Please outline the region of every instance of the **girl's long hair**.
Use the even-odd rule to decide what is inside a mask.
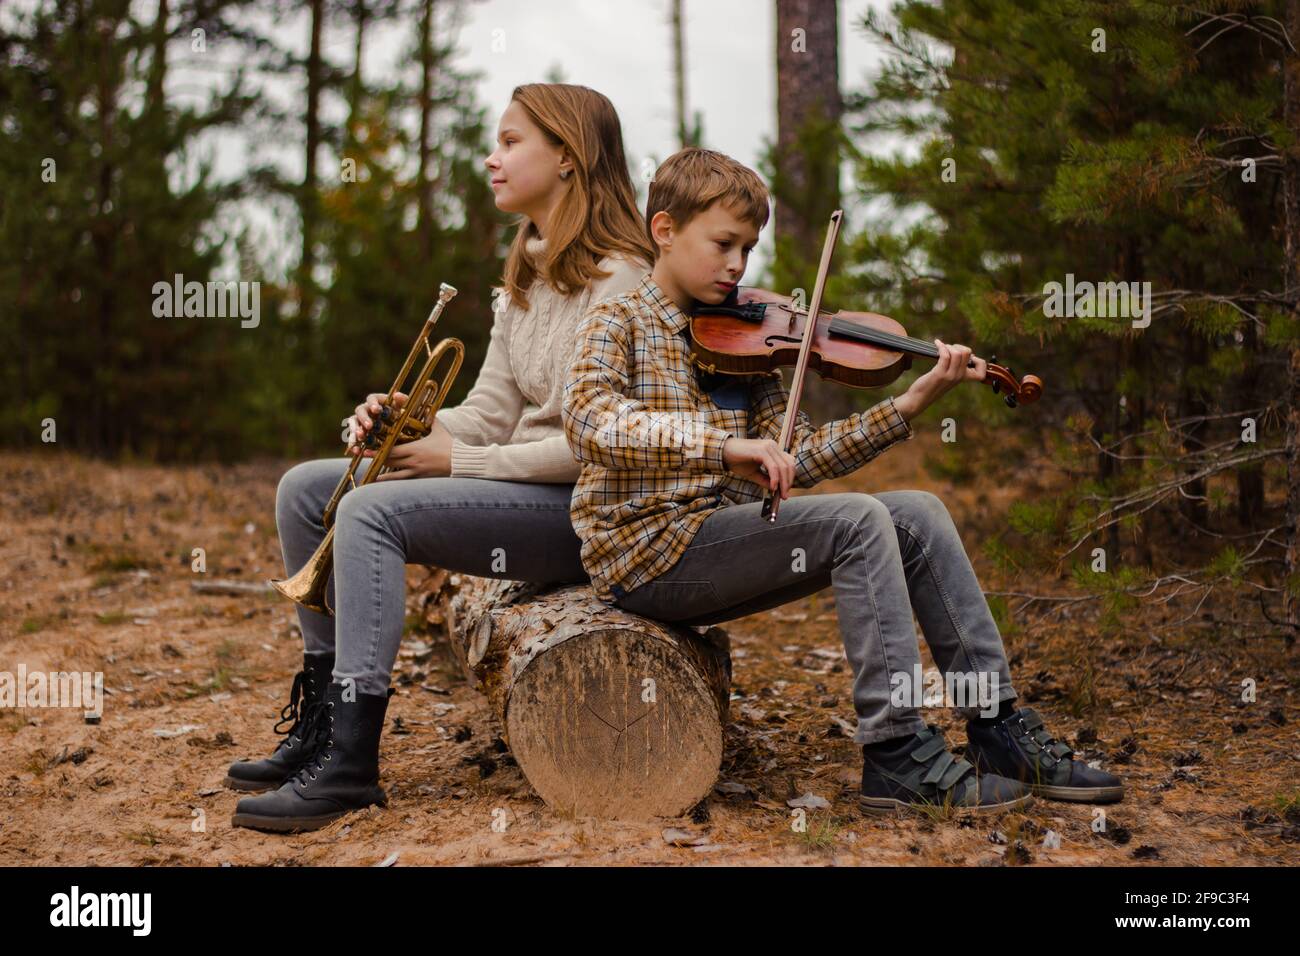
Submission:
[[[553,290],[567,296],[585,289],[592,280],[610,275],[598,267],[601,260],[615,253],[653,263],[653,249],[649,246],[624,152],[620,120],[609,98],[584,86],[553,83],[538,83],[517,86],[511,94],[554,145],[566,147],[573,161],[573,171],[565,181],[568,186],[548,219],[544,262],[534,263],[524,248],[528,239],[538,237],[535,225],[523,216],[507,257],[502,285],[519,308],[528,308],[526,292],[541,273]]]

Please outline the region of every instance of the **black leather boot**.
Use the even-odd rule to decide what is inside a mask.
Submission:
[[[294,832],[321,828],[349,812],[373,805],[386,806],[386,796],[379,784],[379,744],[391,689],[385,695],[373,695],[356,692],[354,701],[343,700],[344,685],[333,683],[328,686],[320,730],[313,753],[277,791],[241,799],[232,818],[232,825],[276,832]]]
[[[319,718],[326,690],[332,679],[335,655],[330,653],[321,655],[304,654],[303,670],[295,675],[288,704],[281,710],[281,720],[275,725],[274,732],[285,735],[270,757],[258,760],[241,759],[230,766],[223,785],[231,789],[254,792],[276,789],[299,767],[311,749],[311,738]],[[280,726],[290,721],[291,725],[284,731]]]

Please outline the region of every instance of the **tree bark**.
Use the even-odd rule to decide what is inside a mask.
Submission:
[[[300,316],[309,317],[314,304],[314,281],[317,187],[316,164],[321,138],[319,109],[323,67],[321,47],[324,12],[324,0],[310,0],[310,47],[306,66],[307,96],[305,119],[305,170],[301,192],[302,250],[300,264]]]
[[[843,107],[838,81],[838,21],[837,0],[777,0],[777,165],[786,187],[776,197],[775,227],[777,239],[790,238],[815,262],[820,252],[826,218],[838,207],[839,151],[810,156],[798,146],[805,129],[813,122],[840,123]],[[826,187],[828,204],[826,208],[805,209],[796,200],[807,195],[818,180]],[[795,30],[802,30],[806,47],[795,46]]]
[[[432,232],[433,228],[429,178],[432,152],[433,122],[433,71],[434,67],[433,32],[434,0],[423,0],[420,28],[420,64],[421,76],[418,105],[420,120],[417,175],[417,233],[420,239],[422,253],[426,259],[432,257],[433,247]]]
[[[1284,49],[1283,58],[1283,109],[1284,127],[1292,134],[1293,142],[1283,153],[1284,247],[1283,278],[1284,296],[1294,316],[1296,310],[1297,286],[1300,281],[1300,148],[1294,139],[1300,136],[1300,55]],[[1300,602],[1291,595],[1300,571],[1300,342],[1292,341],[1289,356],[1287,393],[1289,398],[1286,416],[1287,514],[1288,524],[1284,592],[1286,621],[1300,626]],[[1286,7],[1286,30],[1294,43],[1300,37],[1300,0],[1288,0]]]
[[[1105,406],[1096,419],[1092,431],[1094,440],[1103,445],[1113,444],[1121,433],[1122,415],[1116,394],[1118,384],[1116,370],[1123,367],[1124,353],[1123,339],[1114,341],[1114,368],[1106,373],[1108,387],[1101,392],[1105,399]],[[1112,523],[1102,532],[1105,536],[1106,566],[1112,567],[1119,559],[1121,544],[1118,523]],[[1119,473],[1122,462],[1112,454],[1098,452],[1098,479],[1102,482],[1108,482]]]
[[[1203,529],[1211,525],[1206,500],[1207,482],[1203,477],[1187,482],[1183,487],[1187,497],[1180,496],[1178,506],[1181,512]],[[1189,419],[1208,415],[1210,408],[1204,396],[1184,381],[1179,391],[1177,414],[1179,418]],[[1189,327],[1185,338],[1183,351],[1186,371],[1203,367],[1208,359],[1209,343],[1197,332]],[[1204,438],[1208,430],[1208,423],[1203,420],[1187,426],[1182,449],[1189,454],[1199,453],[1205,449]],[[1185,469],[1190,472],[1195,471],[1195,467],[1189,466]]]
[[[111,344],[112,331],[117,314],[118,288],[109,278],[116,275],[117,252],[119,245],[118,224],[123,213],[112,204],[117,176],[115,130],[122,77],[122,65],[114,38],[120,22],[120,17],[104,15],[94,20],[94,28],[99,32],[98,43],[99,66],[96,81],[96,107],[99,130],[98,144],[100,148],[95,211],[91,220],[90,231],[96,263],[101,269],[97,281],[97,347],[94,354],[103,356],[107,349],[114,357],[112,364],[120,362],[121,350]],[[92,450],[110,457],[121,457],[130,441],[112,407],[117,403],[121,383],[110,379],[111,389],[95,388],[106,400],[90,402],[91,420],[94,424]]]
[[[355,147],[359,128],[361,124],[362,103],[365,91],[362,68],[366,27],[369,15],[366,0],[356,0],[353,13],[355,25],[354,56],[354,65],[349,92],[349,116],[347,126],[347,144],[349,148]]]
[[[841,204],[839,135],[843,109],[838,67],[838,0],[776,0],[777,142],[772,157],[776,174],[773,184],[775,251],[772,273],[774,290],[788,295],[802,287],[810,298],[829,216]],[[824,382],[817,374],[806,377],[801,404],[816,422],[843,418],[858,407],[859,399],[850,389]]]
[[[1237,467],[1236,472],[1238,520],[1244,529],[1253,528],[1264,513],[1265,503],[1264,469],[1261,463]],[[1246,368],[1238,379],[1235,390],[1239,408],[1254,408],[1262,403],[1259,388],[1262,352],[1254,323],[1247,323],[1244,330],[1242,346],[1248,356]],[[1241,426],[1239,420],[1228,422],[1230,427],[1239,431]]]
[[[147,108],[160,116],[165,108],[165,93],[164,86],[167,67],[167,54],[169,7],[169,0],[160,0],[152,31],[152,58],[147,80],[146,97]]]
[[[678,131],[679,149],[697,144],[692,143],[687,120],[685,60],[684,43],[684,31],[682,19],[682,0],[671,0],[671,27],[673,46],[674,100]]]
[[[597,599],[589,586],[551,587],[449,574],[425,593],[423,608],[429,622],[444,626],[469,681],[486,696],[513,755],[531,785],[549,806],[561,813],[610,819],[642,820],[683,815],[708,794],[718,778],[730,690],[729,639],[722,628],[695,629],[658,622],[624,612]]]

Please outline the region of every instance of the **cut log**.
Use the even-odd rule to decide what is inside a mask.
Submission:
[[[444,626],[471,683],[485,694],[511,751],[528,781],[549,806],[561,813],[610,819],[637,820],[681,816],[708,794],[718,777],[730,694],[729,640],[724,629],[679,627],[624,612],[597,599],[589,586],[550,587],[453,574],[442,576],[424,598],[425,617]]]

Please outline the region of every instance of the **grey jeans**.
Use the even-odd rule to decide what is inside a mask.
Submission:
[[[334,681],[354,680],[360,693],[386,694],[405,623],[406,563],[422,563],[476,576],[548,583],[586,583],[589,579],[580,561],[580,543],[568,517],[573,485],[514,482],[472,478],[439,477],[380,481],[346,491],[335,513],[334,570],[327,587],[329,605],[336,611],[334,617],[297,607],[306,654],[335,653]],[[350,462],[343,456],[300,463],[284,474],[277,488],[276,517],[286,571],[290,575],[303,566],[327,533],[320,520],[327,502]],[[355,476],[360,481],[370,463],[362,461]]]
[[[689,625],[715,624],[781,605],[833,586],[839,629],[852,673],[852,698],[857,717],[855,743],[869,743],[914,733],[925,725],[919,707],[939,694],[933,682],[922,683],[914,613],[941,673],[980,683],[988,701],[1016,698],[1000,636],[955,525],[941,499],[925,491],[898,491],[875,494],[841,493],[803,495],[782,500],[775,525],[761,519],[761,502],[728,506],[710,513],[682,558],[669,571],[623,595],[616,605],[637,614]],[[971,684],[962,685],[945,683],[963,716],[972,717],[982,710]]]

